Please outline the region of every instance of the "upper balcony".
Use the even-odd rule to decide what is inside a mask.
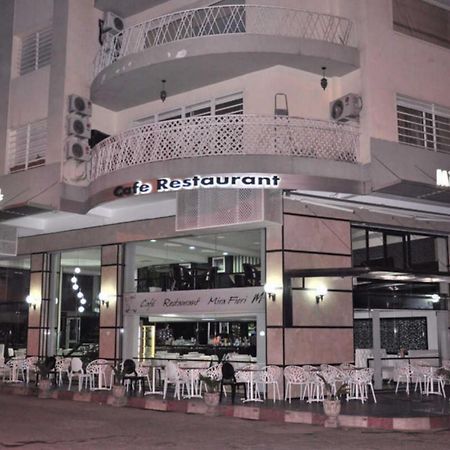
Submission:
[[[131,168],[134,172],[125,171],[124,179],[137,179],[141,176],[149,178],[150,172],[146,164],[153,163],[151,173],[161,176],[172,175],[181,175],[176,170],[194,173],[221,173],[246,171],[253,172],[267,172],[268,169],[282,173],[294,173],[298,170],[302,170],[308,175],[315,176],[317,167],[309,167],[304,161],[326,160],[356,163],[359,144],[359,131],[357,127],[327,121],[281,116],[220,115],[218,116],[199,116],[150,124],[130,129],[120,134],[107,138],[95,146],[92,151],[90,174],[91,182],[105,175],[124,169]],[[336,167],[329,169],[329,177],[336,177]],[[117,175],[111,178],[111,183],[116,183],[121,177]],[[296,164],[295,157],[300,157],[301,164]],[[172,162],[170,166],[163,165],[168,161]],[[141,166],[141,174],[136,166]],[[177,165],[176,159],[182,164]]]
[[[158,99],[162,79],[168,79],[171,95],[190,90],[276,65],[283,65],[320,74],[322,66],[327,66],[327,76],[340,76],[356,69],[359,65],[359,55],[351,21],[345,18],[307,11],[268,6],[244,5],[223,5],[182,11],[156,18],[128,28],[105,42],[96,57],[94,65],[94,78],[91,88],[91,97],[94,102],[113,110],[119,110]]]

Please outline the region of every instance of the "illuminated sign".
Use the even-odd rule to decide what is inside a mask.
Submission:
[[[170,179],[172,178],[160,178],[144,182],[139,180],[130,185],[118,186],[114,189],[114,195],[120,197],[153,193],[169,192],[181,190],[188,190],[204,188],[279,188],[281,179],[280,176],[273,174],[243,174],[239,175],[214,175],[202,176],[196,175],[192,177]]]

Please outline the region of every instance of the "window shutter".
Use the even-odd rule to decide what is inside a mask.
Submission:
[[[19,67],[19,75],[23,75],[50,64],[52,47],[52,28],[49,27],[29,35],[23,38],[21,43]]]

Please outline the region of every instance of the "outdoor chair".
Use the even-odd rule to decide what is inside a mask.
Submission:
[[[244,395],[246,398],[247,394],[246,388],[247,384],[245,381],[236,381],[235,371],[234,367],[228,362],[224,362],[222,365],[222,376],[220,390],[220,403],[222,400],[222,395],[224,391],[225,386],[231,386],[231,395],[232,405],[235,401],[236,388],[243,386],[244,390]]]

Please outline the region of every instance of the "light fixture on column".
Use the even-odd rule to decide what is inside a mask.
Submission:
[[[98,296],[99,299],[101,303],[101,305],[107,307],[105,308],[109,308],[109,302],[108,297],[105,293],[101,292],[100,292]]]
[[[167,97],[167,93],[165,89],[165,85],[166,81],[164,78],[162,81],[161,79],[162,84],[162,88],[160,92],[160,98],[163,103],[165,101]]]
[[[281,286],[277,286],[267,283],[264,286],[264,290],[267,295],[268,295],[269,299],[271,299],[274,303],[276,300],[276,292],[283,289],[282,288]]]
[[[328,81],[325,74],[326,68],[324,65],[321,69],[322,69],[322,76],[323,76],[321,80],[320,79],[320,84],[323,90],[325,90],[326,89],[328,85]]]
[[[26,298],[26,302],[29,306],[31,309],[31,307],[35,310],[36,310],[37,300],[33,297],[31,295],[27,295]]]
[[[316,303],[319,304],[319,302],[323,301],[324,297],[327,293],[328,291],[326,287],[324,286],[318,286],[316,289],[316,294],[315,299],[316,297]]]

